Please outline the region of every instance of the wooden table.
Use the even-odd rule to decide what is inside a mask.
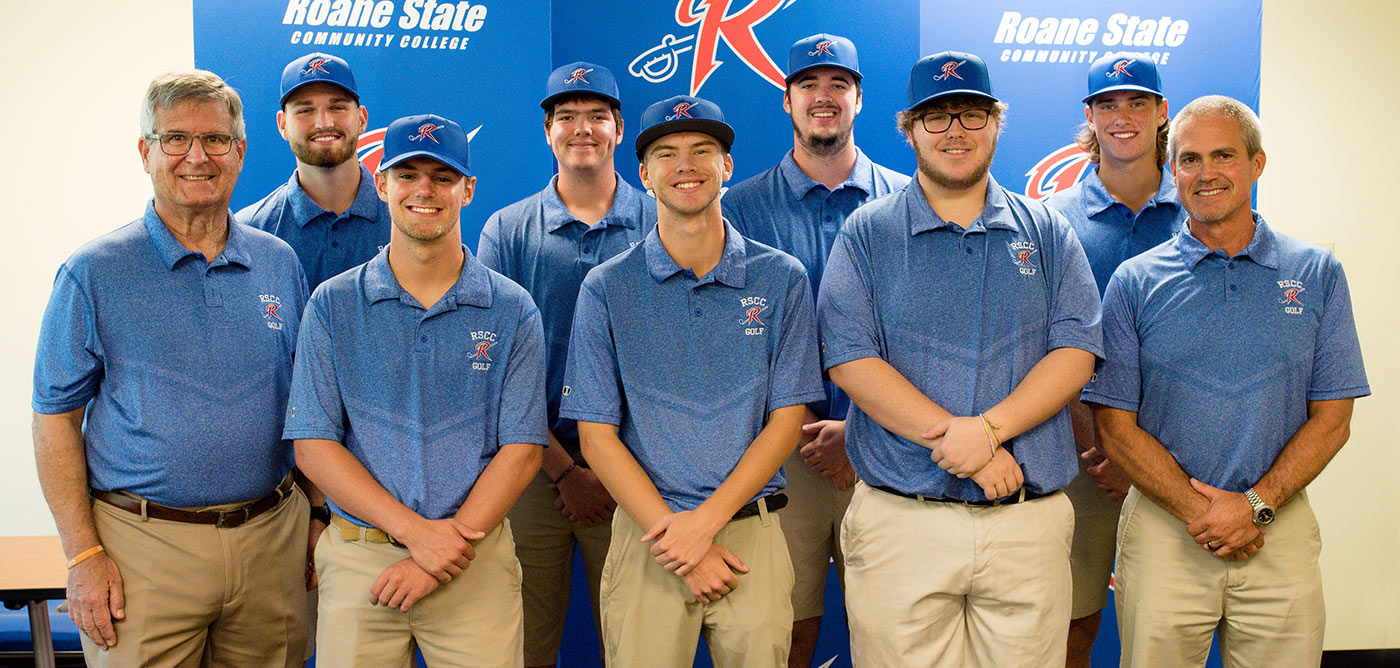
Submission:
[[[0,600],[8,606],[17,607],[22,604],[28,608],[35,663],[38,668],[54,668],[55,662],[47,601],[65,598],[67,580],[66,561],[58,536],[25,536],[21,537],[0,537]]]

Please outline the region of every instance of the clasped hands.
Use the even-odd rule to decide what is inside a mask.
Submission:
[[[940,468],[960,478],[970,478],[980,486],[988,499],[998,499],[1009,495],[1020,489],[1024,482],[1024,475],[1014,458],[1005,448],[996,447],[982,418],[972,417],[952,417],[939,422],[923,434],[931,450],[930,457]]]
[[[1222,490],[1193,478],[1189,481],[1193,489],[1209,501],[1208,508],[1185,528],[1198,544],[1213,555],[1228,561],[1240,561],[1251,558],[1261,549],[1264,543],[1265,530],[1253,523],[1253,508],[1243,493]]]
[[[395,608],[405,612],[440,585],[463,573],[475,558],[475,543],[485,537],[485,532],[470,528],[453,517],[440,520],[422,520],[415,522],[399,540],[410,552],[410,556],[391,565],[382,572],[372,585],[370,592],[370,603]]]
[[[738,574],[747,573],[749,569],[741,560],[724,546],[714,543],[714,537],[730,518],[711,518],[709,511],[703,508],[667,514],[656,521],[641,537],[642,542],[655,541],[649,549],[657,564],[683,579],[698,603],[716,602],[739,586]]]

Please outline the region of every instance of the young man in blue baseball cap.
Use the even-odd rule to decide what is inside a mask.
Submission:
[[[994,97],[985,63],[972,53],[942,52],[915,63],[899,123],[918,159],[919,173],[902,191],[854,211],[837,239],[823,277],[819,308],[825,366],[853,403],[847,422],[847,451],[860,478],[842,528],[853,658],[858,665],[1052,665],[1063,662],[1070,599],[1069,548],[1073,524],[1071,503],[1059,492],[1075,474],[1068,402],[1088,379],[1101,348],[1098,295],[1082,250],[1062,215],[997,185],[989,173],[1006,107]]]
[[[618,89],[612,73],[603,66],[581,61],[560,66],[549,75],[543,100],[545,137],[559,170],[543,190],[493,213],[486,221],[477,248],[481,262],[524,286],[540,307],[548,353],[546,398],[551,440],[539,475],[531,482],[509,515],[524,578],[525,666],[552,666],[558,657],[570,592],[570,573],[576,544],[582,554],[595,617],[598,621],[598,587],[611,533],[611,519],[616,503],[581,454],[575,422],[559,416],[565,362],[579,287],[589,269],[640,242],[656,223],[656,201],[628,183],[614,170],[614,152],[624,139]]]
[[[822,398],[809,282],[797,259],[743,237],[722,219],[718,196],[732,169],[733,131],[716,105],[696,97],[678,96],[652,105],[643,113],[636,146],[642,183],[656,194],[659,222],[642,243],[591,270],[579,291],[560,414],[577,421],[583,451],[624,512],[616,513],[601,589],[605,653],[609,666],[691,666],[697,637],[705,635],[717,666],[781,666],[787,662],[792,620],[792,566],[776,513],[786,502],[781,464],[797,445],[805,404]]]
[[[391,224],[388,209],[376,194],[373,175],[357,160],[357,144],[368,123],[367,109],[360,102],[353,73],[345,60],[327,53],[309,53],[287,64],[281,76],[281,106],[276,116],[279,132],[288,142],[297,164],[289,180],[237,214],[239,222],[267,231],[288,242],[296,251],[313,289],[325,280],[372,258],[388,242]]]
[[[794,147],[775,166],[726,190],[721,202],[726,219],[744,236],[792,254],[804,264],[815,294],[835,236],[852,210],[907,185],[908,177],[874,163],[855,145],[853,124],[861,109],[861,77],[855,44],[841,36],[819,33],[794,42],[789,53],[783,107],[791,117]],[[792,666],[811,665],[824,607],[823,596],[829,565],[834,562],[840,578],[846,565],[839,543],[839,527],[851,497],[855,476],[845,452],[845,415],[850,399],[832,384],[826,383],[827,397],[809,405],[804,421],[802,444],[784,464],[789,504],[780,514],[795,572],[793,641],[789,661]]]
[[[1094,167],[1072,188],[1054,193],[1045,203],[1065,215],[1082,243],[1101,295],[1118,264],[1167,240],[1178,231],[1187,214],[1179,204],[1170,172],[1165,168],[1168,125],[1168,106],[1155,62],[1146,54],[1121,52],[1102,55],[1088,67],[1084,123],[1075,138]],[[1065,490],[1076,510],[1072,553],[1073,601],[1067,651],[1067,666],[1087,667],[1101,618],[1113,565],[1119,507],[1129,488],[1126,477],[1099,449],[1089,407],[1076,400],[1070,405],[1081,472]]]
[[[415,644],[434,666],[522,665],[523,626],[518,565],[506,513],[538,470],[547,437],[544,414],[544,348],[539,312],[524,289],[484,266],[461,243],[459,212],[473,196],[467,136],[457,123],[431,114],[399,118],[388,127],[376,185],[394,220],[390,245],[366,264],[326,281],[308,304],[300,337],[284,436],[295,441],[298,465],[325,494],[335,515],[316,548],[319,582],[318,659],[333,666],[411,666]]]

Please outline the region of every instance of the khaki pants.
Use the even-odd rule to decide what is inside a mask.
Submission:
[[[782,529],[792,561],[795,578],[792,600],[795,621],[822,616],[824,609],[824,591],[829,564],[834,561],[839,579],[844,577],[845,560],[839,542],[840,526],[854,489],[837,490],[830,479],[823,477],[807,465],[799,453],[794,452],[784,464],[789,502],[779,513],[782,521]]]
[[[1099,611],[1107,605],[1109,580],[1113,570],[1117,524],[1121,505],[1107,496],[1086,471],[1088,463],[1079,458],[1080,472],[1065,490],[1074,508],[1074,533],[1071,551],[1071,567],[1073,586],[1071,619],[1081,619]]]
[[[558,658],[570,593],[574,546],[578,545],[583,557],[596,628],[600,619],[598,600],[600,579],[611,535],[611,525],[606,523],[589,527],[570,521],[552,506],[559,493],[550,488],[548,478],[541,472],[527,487],[509,514],[516,552],[523,574],[525,666],[553,665]]]
[[[1201,666],[1206,662],[1213,632],[1218,631],[1224,666],[1318,666],[1321,660],[1325,613],[1318,558],[1322,542],[1305,491],[1277,510],[1276,520],[1267,527],[1264,546],[1253,558],[1240,562],[1225,561],[1206,552],[1187,532],[1183,523],[1134,489],[1125,500],[1119,525],[1118,571],[1115,581],[1115,604],[1120,626],[1121,666]]]
[[[639,542],[644,531],[621,509],[614,514],[612,542],[604,568],[601,592],[604,644],[607,665],[614,668],[679,668],[692,666],[699,636],[706,638],[715,667],[775,668],[786,665],[791,638],[792,612],[790,600],[793,578],[791,562],[776,513],[764,511],[760,515],[729,522],[716,536],[715,543],[725,546],[751,570],[739,576],[739,587],[716,602],[702,604],[695,600],[683,580],[655,563],[648,543]]]
[[[81,636],[86,663],[94,667],[301,666],[307,631],[304,578],[309,505],[299,488],[275,508],[234,529],[145,518],[99,501],[92,502],[96,530],[108,556],[116,563],[122,576],[126,618],[115,623],[117,645],[102,651],[86,635]],[[190,510],[228,510],[243,503],[195,508]]]
[[[415,648],[421,649],[429,667],[518,667],[522,665],[523,634],[520,589],[521,576],[507,519],[476,544],[476,558],[464,573],[437,587],[406,612],[369,603],[371,587],[380,574],[391,565],[410,556],[409,550],[387,543],[344,540],[340,527],[333,525],[320,537],[315,554],[319,580],[320,602],[317,632],[317,665],[386,668],[413,666]]]
[[[1069,551],[1073,527],[1072,507],[1063,494],[1001,507],[973,507],[955,503],[926,502],[892,495],[858,483],[843,526],[842,540],[846,555],[846,597],[854,666],[949,666],[1044,667],[1064,664],[1070,605]]]

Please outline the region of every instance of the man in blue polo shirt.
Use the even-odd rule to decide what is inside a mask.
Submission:
[[[1340,263],[1328,251],[1274,232],[1250,206],[1250,192],[1266,163],[1258,117],[1241,101],[1210,95],[1187,104],[1172,122],[1169,153],[1176,186],[1190,219],[1176,238],[1124,263],[1113,275],[1104,298],[1105,360],[1082,396],[1092,404],[1103,447],[1133,482],[1121,513],[1115,591],[1124,665],[1198,665],[1204,663],[1217,627],[1225,666],[1291,665],[1316,666],[1321,660],[1325,614],[1320,573],[1318,528],[1304,489],[1347,440],[1354,398],[1369,395],[1345,277]]]
[[[298,165],[288,181],[236,214],[239,221],[283,238],[296,250],[313,289],[325,280],[372,258],[388,243],[391,224],[387,206],[376,195],[373,175],[357,160],[357,142],[367,127],[367,110],[360,102],[353,73],[344,59],[324,53],[311,53],[292,61],[282,70],[280,108],[275,117],[280,134],[287,140]]]
[[[291,484],[291,448],[280,437],[306,283],[292,248],[269,234],[235,224],[228,207],[246,148],[241,100],[236,92],[212,72],[188,71],[157,76],[146,92],[139,149],[155,193],[141,218],[80,248],[58,271],[41,330],[34,374],[34,438],[39,477],[69,560],[67,599],[89,666],[302,665],[306,631],[304,588],[308,507],[305,497]]]
[[[604,646],[609,666],[690,666],[702,632],[717,665],[776,666],[786,664],[791,632],[792,567],[776,513],[786,502],[781,464],[797,445],[805,404],[822,398],[809,283],[797,259],[745,238],[722,220],[718,198],[721,185],[731,175],[733,131],[713,102],[678,95],[646,109],[636,144],[641,182],[657,195],[658,223],[641,244],[598,266],[586,276],[579,294],[560,414],[577,421],[583,451],[624,512],[616,513],[601,588]]]
[[[523,574],[526,629],[526,666],[553,666],[558,656],[569,598],[571,567],[576,543],[582,552],[596,622],[598,618],[598,587],[610,537],[611,516],[616,504],[581,455],[574,421],[559,417],[560,395],[579,285],[588,271],[603,261],[639,243],[656,223],[656,201],[627,183],[614,169],[614,152],[624,137],[617,84],[607,67],[577,61],[555,69],[548,78],[543,101],[545,134],[559,168],[556,177],[541,191],[492,214],[485,223],[478,246],[480,262],[524,286],[540,308],[548,350],[546,396],[551,438],[540,473],[529,485],[509,515]]]
[[[905,186],[909,178],[872,162],[853,142],[852,127],[861,107],[861,77],[855,45],[844,37],[820,33],[797,41],[790,49],[783,107],[790,115],[793,129],[793,147],[777,165],[728,189],[720,200],[725,217],[742,235],[792,254],[804,264],[815,295],[835,235],[851,212],[861,205]],[[784,463],[789,504],[780,514],[795,572],[793,641],[788,663],[794,666],[810,666],[818,636],[828,564],[834,560],[839,578],[845,568],[839,544],[839,525],[849,503],[855,476],[845,452],[845,419],[849,399],[830,383],[826,383],[827,397],[810,405],[804,419],[802,446]]]
[[[1090,64],[1084,123],[1075,138],[1094,166],[1081,181],[1045,201],[1066,216],[1083,245],[1101,295],[1118,264],[1169,239],[1185,220],[1170,173],[1165,168],[1169,118],[1156,65],[1147,54],[1109,53]],[[1075,509],[1074,540],[1071,555],[1074,594],[1067,650],[1067,666],[1087,668],[1107,597],[1120,504],[1129,488],[1125,477],[1097,446],[1090,408],[1076,399],[1070,406],[1081,472],[1065,490]]]
[[[434,666],[523,665],[520,575],[506,514],[538,469],[546,439],[543,401],[544,355],[539,312],[522,288],[480,264],[461,242],[459,213],[473,195],[467,136],[458,124],[438,116],[424,115],[396,119],[386,130],[384,160],[375,178],[379,194],[389,205],[393,221],[390,246],[366,264],[323,283],[308,303],[288,408],[285,436],[295,440],[298,466],[324,491],[335,513],[315,552],[320,588],[318,659],[333,666],[411,666],[415,645]]]
[[[1099,300],[1087,262],[1071,227],[1057,212],[1000,187],[989,174],[1005,108],[993,95],[985,63],[972,53],[943,52],[919,60],[910,73],[908,106],[897,118],[920,163],[917,175],[904,190],[854,211],[835,242],[818,299],[824,364],[853,402],[848,418],[847,447],[859,481],[842,527],[853,660],[861,665],[1052,665],[1063,662],[1070,601],[1069,549],[1073,525],[1072,507],[1060,490],[1072,480],[1076,466],[1067,403],[1088,379],[1100,349]]]

